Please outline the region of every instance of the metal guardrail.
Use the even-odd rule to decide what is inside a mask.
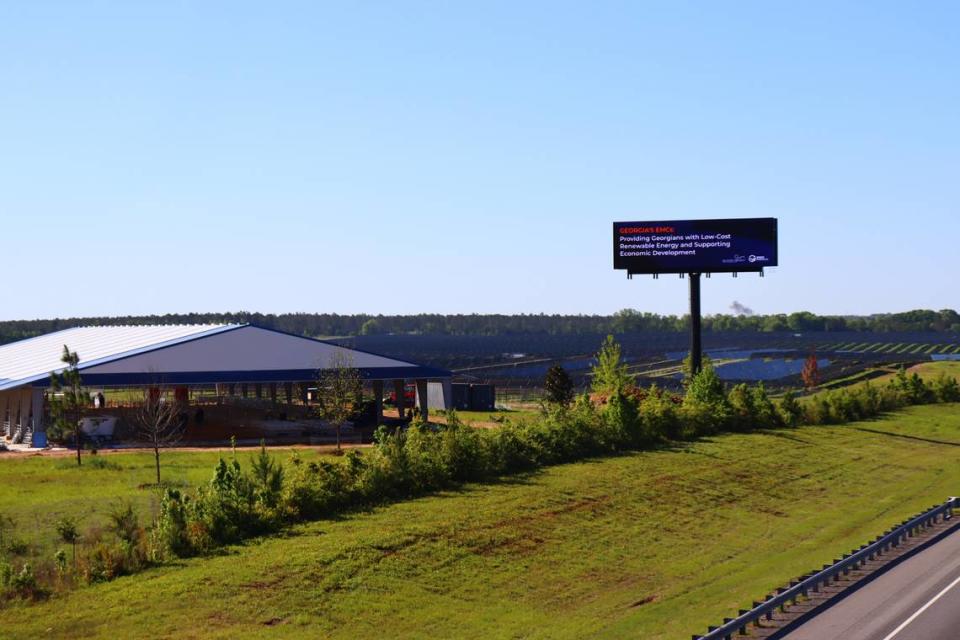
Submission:
[[[693,640],[731,640],[737,635],[747,635],[748,626],[764,619],[771,620],[775,610],[783,610],[787,604],[795,604],[800,597],[806,597],[810,592],[817,593],[821,587],[833,581],[838,581],[841,574],[845,575],[893,547],[897,547],[920,530],[935,523],[951,519],[955,508],[960,507],[960,497],[951,497],[946,502],[904,521],[898,526],[886,532],[880,537],[816,572],[802,577],[788,588],[778,589],[778,593],[768,597],[763,603],[755,602],[751,610],[742,610],[737,618],[724,620],[724,624],[718,627],[709,627],[706,635],[692,635]]]

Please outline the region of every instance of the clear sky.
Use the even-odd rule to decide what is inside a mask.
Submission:
[[[960,8],[957,2],[340,2],[104,2],[0,0],[0,249],[4,275],[0,319],[204,311],[608,313],[627,306],[666,314],[686,311],[686,285],[675,277],[627,279],[611,267],[612,220],[774,216],[780,220],[780,265],[766,276],[716,277],[704,282],[704,313],[726,312],[734,299],[760,312],[865,313],[960,306]]]

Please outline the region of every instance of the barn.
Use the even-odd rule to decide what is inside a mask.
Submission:
[[[319,374],[333,364],[346,362],[362,376],[376,423],[383,419],[384,384],[392,384],[402,416],[405,384],[414,382],[421,414],[428,416],[428,382],[450,383],[451,372],[249,324],[217,325],[90,326],[72,328],[0,346],[0,435],[11,441],[46,446],[46,428],[49,423],[50,373],[63,371],[61,357],[64,347],[78,354],[81,378],[100,414],[110,417],[111,412],[122,412],[123,404],[148,389],[163,389],[189,408],[191,434],[216,438],[214,424],[248,431],[280,425],[290,434],[298,430],[289,424],[307,416],[311,389],[316,387]]]

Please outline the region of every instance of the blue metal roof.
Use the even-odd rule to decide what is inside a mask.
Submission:
[[[83,382],[88,385],[111,386],[157,384],[200,384],[218,382],[268,382],[312,380],[337,352],[345,354],[365,379],[444,378],[453,375],[447,371],[348,348],[318,340],[253,326],[252,325],[168,325],[85,327],[69,329],[0,346],[0,391],[26,385],[47,386],[51,372],[63,371],[64,366],[60,359],[65,346],[78,354]]]
[[[237,328],[244,325],[143,325],[139,326],[109,326],[77,327],[39,336],[0,346],[0,391],[48,378],[51,372],[61,372],[65,367],[61,360],[64,345],[80,357],[80,369],[128,356]]]

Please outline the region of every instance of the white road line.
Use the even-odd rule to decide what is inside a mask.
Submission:
[[[960,582],[960,576],[924,605],[882,640],[891,640],[898,634],[908,625],[950,590]]]

